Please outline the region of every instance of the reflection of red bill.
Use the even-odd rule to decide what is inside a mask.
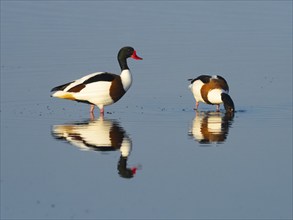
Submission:
[[[137,169],[138,170],[141,170],[142,168],[142,166],[140,165],[136,165],[138,166],[132,166],[134,167],[130,168],[132,172],[133,175],[136,174]]]

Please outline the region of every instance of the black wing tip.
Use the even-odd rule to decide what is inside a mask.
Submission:
[[[57,91],[61,91],[65,89],[68,85],[74,82],[75,81],[73,81],[59,86],[57,86],[51,89],[51,92]]]
[[[55,87],[51,89],[50,92],[59,91],[58,87]]]

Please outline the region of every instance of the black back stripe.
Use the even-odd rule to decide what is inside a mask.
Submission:
[[[103,73],[95,75],[92,77],[88,79],[83,82],[85,84],[87,84],[100,81],[106,81],[110,82],[114,80],[116,76],[117,75],[113,74],[105,72],[106,73]]]
[[[84,87],[85,89],[85,84],[79,84],[69,89],[68,92],[76,92],[74,93],[80,92]]]
[[[200,75],[200,76],[196,78],[191,81],[191,85],[194,81],[199,80],[203,81],[202,82],[206,84],[207,83],[210,81],[211,76],[207,75]]]
[[[229,89],[227,81],[221,76],[217,75],[217,78],[223,81],[225,85],[226,84],[225,88],[226,87],[228,88],[226,90],[230,91],[229,90]]]

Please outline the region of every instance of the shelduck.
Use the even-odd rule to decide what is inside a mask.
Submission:
[[[127,58],[132,58],[136,60],[142,60],[142,58],[137,55],[135,50],[131,47],[127,46],[120,49],[117,56],[118,60],[121,70],[121,74],[117,75],[112,73],[104,72],[98,72],[87,75],[79,79],[73,81],[53,88],[50,92],[55,92],[51,96],[59,98],[66,99],[86,103],[91,105],[90,109],[90,113],[93,114],[95,105],[100,109],[100,114],[103,115],[104,113],[104,107],[112,104],[116,102],[127,92],[130,87],[132,83],[132,77],[131,73],[127,64]]]
[[[229,112],[221,113],[223,112],[203,111],[205,112],[197,111],[189,129],[188,135],[201,144],[209,144],[216,143],[216,144],[225,142],[227,138],[229,132],[229,128],[230,128],[233,122],[233,119],[234,115]]]
[[[83,121],[78,122],[55,125],[52,128],[52,134],[55,139],[65,141],[70,144],[77,147],[83,151],[111,152],[118,151],[120,152],[120,158],[117,164],[118,173],[121,177],[126,178],[131,178],[135,175],[137,170],[141,168],[141,165],[136,165],[129,167],[127,162],[132,150],[132,140],[124,129],[120,124],[119,121],[113,120],[109,120],[99,117],[98,119],[94,119]]]
[[[216,110],[219,111],[220,105],[220,104],[224,103],[224,107],[227,112],[233,112],[236,110],[235,109],[233,101],[229,95],[229,88],[226,80],[222,77],[218,75],[211,76],[207,75],[202,75],[194,79],[190,79],[188,80],[192,82],[189,86],[190,89],[193,94],[196,101],[195,110],[197,110],[199,105],[199,101],[207,104],[216,105]]]

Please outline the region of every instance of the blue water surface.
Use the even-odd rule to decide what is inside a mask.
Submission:
[[[292,1],[1,1],[1,219],[292,219]],[[134,79],[132,87],[119,102],[106,108],[105,118],[101,118],[97,111],[94,119],[89,116],[89,105],[51,98],[50,93],[51,88],[97,71],[120,72],[116,57],[119,49],[127,44],[134,47],[143,61],[128,60]],[[229,82],[230,92],[237,110],[234,116],[227,116],[221,106],[221,112],[215,112],[215,106],[200,104],[198,113],[193,110],[195,101],[188,87],[188,80],[202,74],[221,75]]]

